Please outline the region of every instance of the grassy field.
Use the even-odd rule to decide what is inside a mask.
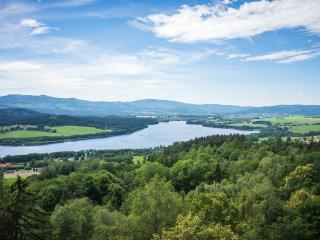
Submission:
[[[267,127],[267,125],[261,124],[255,124],[248,122],[244,122],[242,123],[233,123],[229,124],[229,126],[242,127],[246,126],[246,127],[261,128]]]
[[[260,120],[264,121],[268,121],[272,123],[273,125],[277,125],[285,127],[288,127],[290,131],[294,133],[305,134],[309,133],[313,131],[316,132],[320,131],[320,118],[318,117],[314,117],[294,116],[290,116],[286,117],[276,117],[261,119]]]
[[[39,172],[28,170],[20,170],[18,171],[13,172],[15,173],[4,174],[4,184],[10,185],[14,183],[16,180],[18,175],[23,179],[27,178],[28,176],[37,175],[41,173]]]
[[[62,136],[64,137],[78,135],[85,135],[101,133],[106,132],[110,132],[113,130],[105,129],[98,129],[93,127],[75,126],[61,126],[57,127],[53,127],[50,129],[54,129],[57,131],[55,132],[38,131],[30,130],[21,130],[13,131],[2,133],[0,133],[0,139],[13,138],[32,138],[39,137]]]
[[[5,185],[12,185],[14,182],[15,184],[16,178],[5,178],[7,179],[3,179],[4,186]]]
[[[308,133],[313,131],[318,132],[320,132],[320,125],[301,125],[297,126],[293,126],[289,128],[291,132],[298,133]]]
[[[320,117],[313,117],[295,116],[289,116],[287,117],[276,117],[260,119],[258,120],[263,121],[268,121],[272,123],[272,124],[285,125],[296,125],[315,124],[320,124]]]

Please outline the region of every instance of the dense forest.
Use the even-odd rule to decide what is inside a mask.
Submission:
[[[19,125],[17,124],[25,125],[48,126],[57,126],[70,125],[85,126],[101,128],[122,129],[140,129],[145,127],[150,124],[154,124],[157,123],[157,120],[150,118],[141,118],[126,116],[112,116],[112,115],[101,117],[88,116],[84,117],[78,117],[74,116],[62,115],[46,114],[28,110],[24,109],[0,109],[0,126]]]
[[[42,174],[23,179],[19,177],[12,185],[1,179],[0,192],[1,203],[0,214],[0,239],[16,240],[23,239],[110,239],[197,240],[222,239],[226,240],[247,239],[320,239],[320,144],[312,142],[308,144],[280,140],[256,142],[242,135],[204,137],[167,147],[149,150],[95,151],[83,156],[84,152],[76,153],[63,153],[69,157],[73,154],[77,154],[73,161],[62,160],[61,155],[48,155],[39,157],[25,158],[26,162],[33,159],[34,165],[41,164],[46,167]],[[18,162],[18,157],[5,159]]]

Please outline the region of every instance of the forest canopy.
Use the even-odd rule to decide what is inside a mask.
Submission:
[[[201,239],[316,239],[320,239],[320,144],[312,142],[308,144],[280,140],[255,142],[242,135],[204,137],[182,143],[177,143],[165,148],[159,148],[151,150],[95,151],[86,158],[80,157],[84,152],[78,153],[74,161],[67,161],[66,158],[47,155],[43,159],[37,158],[34,162],[42,162],[45,166],[45,171],[41,174],[23,179],[19,177],[12,185],[1,178],[0,239],[9,239],[162,239],[178,240]]]

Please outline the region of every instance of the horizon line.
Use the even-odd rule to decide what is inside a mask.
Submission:
[[[271,105],[241,105],[233,104],[213,103],[192,103],[178,100],[170,99],[165,99],[147,98],[143,98],[132,100],[125,101],[121,100],[96,100],[86,99],[75,97],[61,97],[43,94],[37,94],[39,95],[13,93],[13,94],[0,95],[0,98],[10,96],[24,96],[39,97],[44,96],[42,97],[47,97],[61,99],[73,99],[83,101],[95,102],[116,103],[128,103],[132,102],[149,100],[162,101],[166,101],[195,105],[211,105],[230,106],[241,107],[246,108],[244,107],[253,108],[271,107],[278,106],[296,106],[294,105],[301,106],[320,106],[320,102],[319,104],[304,104],[298,103],[288,104],[282,103]]]

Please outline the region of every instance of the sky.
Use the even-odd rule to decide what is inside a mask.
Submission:
[[[15,94],[46,95],[58,97],[73,97],[90,100],[117,101],[128,101],[147,98],[175,100],[191,103],[206,103],[251,106],[261,106],[283,104],[320,104],[320,0],[275,0],[271,1],[217,0],[210,1],[186,0],[49,0],[0,0],[0,95]]]

